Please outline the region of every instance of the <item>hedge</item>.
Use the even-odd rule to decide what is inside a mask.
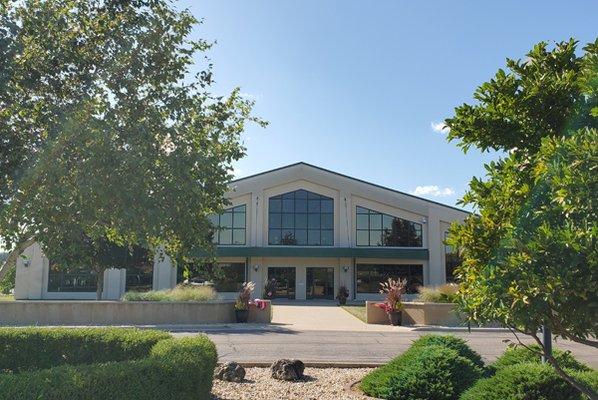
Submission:
[[[209,400],[217,354],[214,345],[205,335],[191,338],[162,340],[155,345],[146,359],[85,365],[64,365],[44,370],[14,374],[0,374],[0,400],[28,400],[33,399],[56,400],[136,400],[140,399],[155,400]]]
[[[523,363],[502,368],[492,377],[480,380],[462,395],[460,400],[524,400],[528,399],[539,400],[581,400],[586,398],[578,391],[557,375],[553,368],[547,364],[533,363]],[[572,375],[598,391],[598,371],[579,371],[567,370]]]
[[[148,356],[152,347],[161,340],[170,338],[169,333],[152,330],[113,328],[84,328],[80,329],[66,328],[0,328],[0,372],[18,372],[40,370],[62,365],[72,365],[138,359]]]
[[[482,373],[483,363],[480,356],[468,347],[465,341],[452,335],[425,335],[415,341],[407,351],[392,360],[388,363],[376,369],[365,376],[361,382],[360,387],[369,396],[381,398],[389,398],[390,392],[391,380],[406,371],[413,368],[417,358],[424,348],[431,346],[440,346],[455,351],[457,356],[467,359],[475,366],[480,374]]]
[[[457,351],[438,345],[418,346],[418,353],[411,361],[410,366],[401,370],[398,374],[391,378],[389,384],[388,399],[395,400],[457,400],[461,394],[482,376],[482,369],[477,366],[470,360],[459,355]]]
[[[532,345],[527,348],[520,346],[507,349],[504,354],[497,359],[494,363],[489,366],[492,372],[496,372],[504,368],[521,363],[541,363],[541,356],[538,354],[541,353],[541,348],[537,345]],[[555,348],[553,350],[553,354],[561,367],[581,371],[588,371],[591,369],[584,364],[578,361],[569,353]]]
[[[467,345],[466,341],[458,337],[451,335],[434,335],[430,334],[419,337],[420,338],[413,342],[412,346],[420,346],[439,345],[456,351],[460,356],[468,359],[480,368],[484,368],[484,363],[480,355],[474,351]]]

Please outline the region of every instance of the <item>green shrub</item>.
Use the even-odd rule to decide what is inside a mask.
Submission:
[[[474,366],[476,366],[481,373],[484,365],[480,356],[468,347],[465,341],[452,335],[425,335],[415,341],[409,349],[386,364],[374,370],[364,377],[359,387],[367,394],[373,397],[388,398],[390,389],[390,385],[392,378],[397,376],[412,367],[415,361],[424,348],[431,346],[441,346],[456,351],[457,355],[470,360]]]
[[[389,386],[388,399],[395,400],[457,400],[459,396],[463,392],[482,376],[483,371],[470,360],[459,355],[457,351],[438,345],[430,345],[418,348],[417,356],[412,359],[408,368],[404,368],[395,376],[390,379]]]
[[[126,292],[122,300],[129,301],[161,301],[159,302],[185,301],[204,302],[216,299],[216,292],[212,286],[187,286],[179,285],[173,289],[143,292]]]
[[[422,286],[418,288],[419,295],[418,298],[419,301],[435,303],[456,303],[458,298],[457,294],[459,289],[459,285],[454,283],[448,283],[438,286]]]
[[[77,366],[65,365],[44,370],[14,374],[0,374],[0,400],[28,400],[33,399],[56,400],[135,400],[139,399],[150,400],[209,400],[211,395],[212,379],[217,357],[215,346],[206,336],[200,336],[191,338],[162,340],[156,344],[146,359]]]
[[[497,359],[493,364],[489,366],[492,372],[517,364],[534,362],[539,364],[541,361],[541,357],[538,353],[542,351],[539,345],[530,345],[529,349],[521,346],[507,349],[504,354]],[[588,371],[589,367],[576,360],[571,354],[558,349],[553,349],[553,354],[558,361],[561,367],[582,371]]]
[[[413,346],[420,346],[439,345],[456,351],[460,356],[468,359],[480,368],[484,368],[484,364],[480,355],[474,351],[467,345],[466,341],[458,337],[451,335],[436,335],[428,334],[430,335],[425,335],[413,342]]]
[[[44,369],[66,364],[72,365],[114,361],[122,361],[147,357],[152,347],[161,340],[170,338],[169,333],[152,330],[113,328],[85,328],[81,329],[63,328],[0,328],[0,371],[18,372]]]
[[[523,363],[502,368],[492,377],[480,380],[461,396],[460,400],[580,400],[584,398],[578,391],[557,375],[553,368],[547,364],[533,363]],[[569,370],[573,376],[594,388],[598,390],[598,371],[575,371]]]

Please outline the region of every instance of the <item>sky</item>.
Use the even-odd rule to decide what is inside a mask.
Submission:
[[[484,164],[500,156],[496,153],[462,152],[454,142],[448,143],[442,128],[444,119],[452,116],[455,107],[463,103],[473,103],[472,96],[476,87],[491,78],[498,69],[505,66],[505,58],[522,58],[539,41],[555,42],[574,37],[584,44],[598,37],[598,1],[421,1],[379,0],[375,1],[289,0],[198,0],[177,2],[177,8],[187,8],[204,23],[193,31],[191,36],[217,42],[207,54],[213,63],[216,82],[213,93],[224,95],[236,87],[255,102],[254,114],[270,122],[267,128],[250,125],[242,136],[248,155],[234,165],[236,178],[246,176],[300,161],[311,163],[337,172],[454,206],[465,191],[472,176],[484,176]]]

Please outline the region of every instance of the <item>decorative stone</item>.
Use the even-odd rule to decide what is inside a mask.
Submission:
[[[218,367],[215,373],[215,377],[219,379],[224,381],[235,382],[243,382],[245,375],[245,370],[242,366],[235,362],[228,362]]]
[[[286,359],[281,359],[271,364],[271,374],[272,378],[280,380],[290,381],[294,381],[299,380],[303,378],[303,374],[305,367],[303,362],[299,360],[293,359],[292,360]]]

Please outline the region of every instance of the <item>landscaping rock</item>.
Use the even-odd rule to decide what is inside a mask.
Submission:
[[[241,382],[244,380],[246,372],[242,366],[235,362],[228,362],[216,368],[215,377],[223,381],[236,382]]]
[[[281,359],[273,363],[270,368],[272,378],[280,380],[290,381],[294,381],[299,380],[303,378],[303,374],[305,367],[302,361],[298,360]]]

